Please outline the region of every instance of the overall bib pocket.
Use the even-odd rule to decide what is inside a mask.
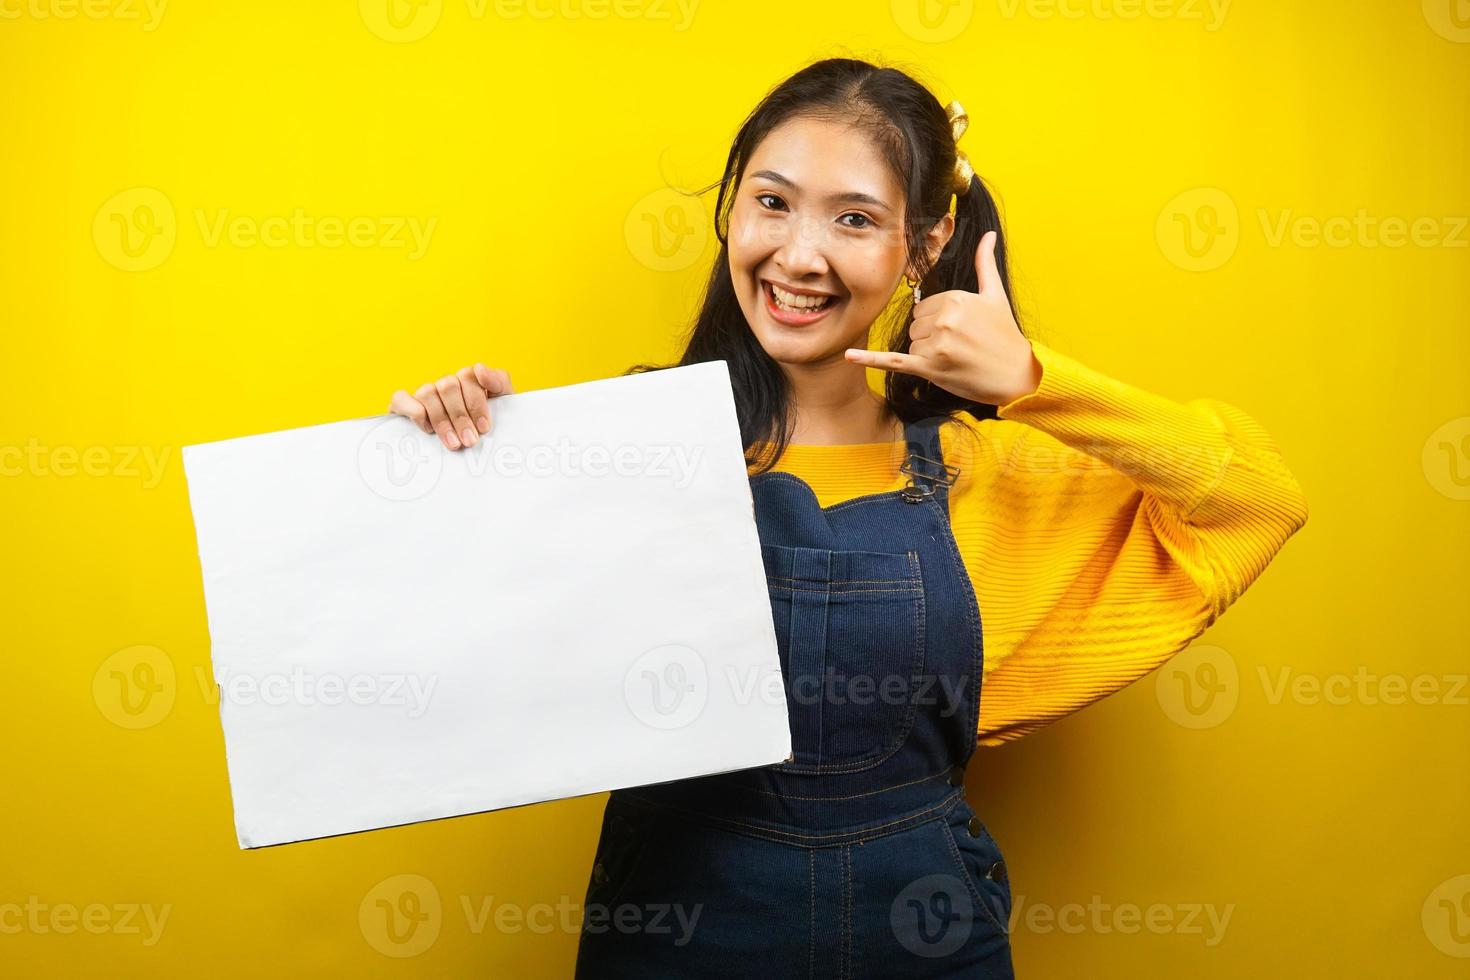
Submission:
[[[772,768],[793,772],[849,772],[876,765],[900,748],[912,726],[924,665],[924,592],[918,553],[837,550],[761,544],[791,722],[794,760]]]

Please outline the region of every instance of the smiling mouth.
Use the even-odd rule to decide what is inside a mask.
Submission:
[[[762,279],[761,286],[767,310],[776,321],[789,325],[804,325],[820,319],[838,303],[837,296],[814,297],[788,293],[783,290],[778,294],[773,284]]]

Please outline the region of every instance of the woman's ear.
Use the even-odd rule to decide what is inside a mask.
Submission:
[[[954,216],[946,212],[925,235],[924,246],[926,263],[925,268],[932,269],[952,236],[955,228]],[[918,277],[917,270],[910,264],[905,270],[905,274],[910,280]]]

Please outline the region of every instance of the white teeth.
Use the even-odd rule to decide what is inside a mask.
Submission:
[[[778,306],[795,312],[809,312],[823,307],[830,301],[831,297],[808,296],[791,293],[782,289],[774,284],[770,284],[772,292]]]

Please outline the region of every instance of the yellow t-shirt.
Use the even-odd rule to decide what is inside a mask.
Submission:
[[[1184,648],[1242,594],[1308,516],[1306,498],[1270,436],[1248,415],[1229,404],[1204,398],[1180,404],[1104,375],[1037,341],[1031,343],[1043,373],[1037,390],[997,407],[998,420],[955,419],[940,426],[944,460],[961,468],[948,500],[953,532],[980,606],[985,656],[977,743],[992,746],[1027,735],[1138,680]],[[901,442],[829,446],[792,445],[774,467],[808,482],[823,507],[864,494],[898,490],[908,479],[897,470],[907,452]]]

